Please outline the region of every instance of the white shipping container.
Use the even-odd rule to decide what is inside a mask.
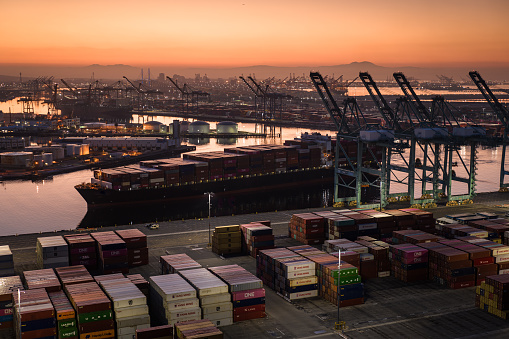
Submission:
[[[160,294],[164,301],[169,302],[177,300],[185,299],[196,298],[197,294],[195,288],[179,275],[175,274],[169,274],[165,275],[155,276],[149,278],[151,287]]]
[[[289,272],[283,276],[288,279],[298,278],[310,276],[314,276],[316,272],[314,269],[312,270],[301,271],[293,272]]]
[[[119,319],[116,320],[117,327],[128,327],[141,325],[150,323],[150,318],[148,314],[144,314],[146,315],[139,315],[130,317],[126,317]]]
[[[231,301],[231,294],[229,293],[221,293],[223,294],[218,294],[205,296],[201,298],[200,299],[200,304],[202,307],[210,305],[224,303],[230,301]]]
[[[202,308],[198,307],[196,308],[180,310],[175,310],[170,312],[166,311],[166,316],[169,321],[171,320],[175,320],[188,317],[196,316],[200,318],[201,320],[202,313],[201,309]]]
[[[495,256],[495,263],[501,263],[509,261],[509,253],[507,254],[503,254]]]
[[[189,298],[191,299],[187,299],[179,300],[174,302],[170,302],[166,303],[166,307],[165,308],[170,311],[175,310],[180,310],[199,307],[200,303],[198,298]]]
[[[215,294],[228,293],[228,285],[204,267],[196,269],[181,271],[178,274],[182,276],[197,289],[199,298],[209,295]]]
[[[142,306],[119,308],[114,309],[114,311],[116,319],[130,317],[144,315],[148,314],[149,310],[147,305],[142,305]]]
[[[233,310],[233,303],[231,302],[224,302],[226,303],[221,303],[208,305],[206,306],[202,306],[202,312],[204,319],[208,314],[220,312],[231,311]]]

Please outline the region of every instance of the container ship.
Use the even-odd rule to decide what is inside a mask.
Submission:
[[[78,184],[75,188],[87,203],[89,208],[116,205],[138,203],[169,202],[202,199],[205,193],[211,192],[220,197],[268,193],[298,187],[311,187],[322,184],[333,187],[334,177],[333,167],[325,164],[324,150],[330,150],[330,139],[327,147],[314,140],[303,139],[287,140],[282,146],[274,144],[226,148],[222,151],[184,154],[182,158],[175,158],[144,161],[136,165],[94,171],[94,176],[89,183]]]

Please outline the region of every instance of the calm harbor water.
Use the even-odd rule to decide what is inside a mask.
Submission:
[[[168,206],[145,206],[136,210],[130,209],[113,209],[100,212],[87,211],[86,203],[74,189],[74,185],[83,182],[89,182],[92,175],[90,169],[54,176],[51,180],[31,181],[8,181],[0,183],[0,236],[9,235],[73,229],[77,227],[97,227],[109,225],[147,222],[168,219],[165,210]],[[220,208],[231,213],[246,212],[254,212],[254,208],[260,211],[267,208],[282,209],[286,207],[307,207],[307,203],[321,206],[331,199],[331,190],[320,189],[307,195],[300,195],[296,192],[291,192],[292,199],[287,199],[283,196],[276,196],[269,199],[257,198],[264,201],[260,203],[256,201],[245,203],[240,207],[234,203],[222,202],[220,206],[213,206],[213,212]],[[317,132],[314,130],[295,128],[276,128],[277,137],[229,139],[225,140],[217,139],[187,140],[186,143],[196,145],[198,151],[206,151],[221,150],[225,147],[261,144],[281,144],[286,140],[298,137],[304,132]],[[500,149],[478,149],[477,192],[490,192],[498,190]],[[260,132],[260,126],[239,123],[239,131]],[[453,188],[453,194],[462,194],[467,192],[467,184],[456,184]],[[176,118],[170,117],[149,117],[167,125]],[[206,210],[206,203],[205,199],[202,206],[189,206],[190,209]],[[400,192],[402,187],[391,183],[391,192]],[[469,149],[463,149],[459,152],[466,160],[469,156]],[[458,176],[465,176],[458,161],[459,166],[454,168]],[[189,217],[186,211],[182,211],[181,217]],[[325,134],[334,134],[329,131],[316,131]],[[211,122],[211,129],[216,128],[216,122]]]
[[[76,172],[56,175],[51,179],[34,182],[30,181],[6,181],[0,183],[0,236],[9,235],[74,229],[81,226],[94,227],[118,224],[136,223],[162,220],[166,216],[160,211],[165,206],[143,206],[138,210],[126,209],[115,209],[109,210],[104,213],[91,212],[87,213],[87,204],[73,187],[77,184],[83,182],[89,182],[93,173],[89,169]],[[226,140],[219,140],[212,138],[205,140],[189,140],[184,143],[197,145],[197,151],[206,151],[221,150],[225,147],[261,144],[281,144],[286,140],[298,137],[305,132],[315,132],[315,130],[296,128],[279,128],[275,131],[280,136],[271,138],[253,138]],[[283,208],[285,204],[301,204],[304,208],[309,199],[325,199],[320,196],[311,197],[307,196],[297,197],[293,194],[293,200],[285,201],[278,199],[270,201]],[[239,131],[259,131],[259,127],[252,124],[239,124]],[[174,120],[174,118],[166,117],[153,118],[166,124]],[[215,123],[211,121],[211,128],[215,128]],[[320,131],[324,134],[331,133],[328,131]],[[205,210],[208,203],[204,199]],[[264,206],[258,206],[261,210]]]

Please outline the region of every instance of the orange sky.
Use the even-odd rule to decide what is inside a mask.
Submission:
[[[334,65],[366,60],[385,66],[409,65],[418,66],[449,66],[457,64],[481,66],[496,63],[509,64],[509,0],[371,0],[355,1],[333,0],[204,0],[182,1],[158,0],[133,1],[129,0],[43,0],[3,0],[1,4],[0,29],[2,36],[0,47],[0,64],[16,63],[86,65],[95,64],[128,64],[134,66],[245,66],[262,64],[280,66]]]

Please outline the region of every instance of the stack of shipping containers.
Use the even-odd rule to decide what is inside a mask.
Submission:
[[[485,282],[483,282],[476,289],[475,306],[489,313],[506,320],[509,319],[509,274],[504,274],[502,275],[495,275],[487,276]]]
[[[0,277],[0,329],[4,329],[13,328],[13,322],[14,304],[13,295],[24,290],[23,285],[19,276]]]
[[[201,268],[202,266],[186,254],[175,254],[171,255],[160,256],[160,260],[161,274],[173,274],[178,272],[178,271],[190,269]]]
[[[177,274],[168,274],[150,277],[150,304],[151,318],[155,324],[162,325],[173,325],[179,321],[196,320],[201,319],[201,310],[199,300],[195,288],[191,285],[183,278]]]
[[[231,325],[233,322],[233,315],[231,297],[227,285],[211,272],[205,268],[190,269],[177,272],[192,285],[196,288],[202,312],[202,317],[211,321],[217,326],[222,326]]]
[[[39,269],[41,270],[25,271],[23,273],[25,280],[26,285],[28,290],[42,288],[49,292],[55,292],[61,290],[61,284],[53,269]]]
[[[215,228],[212,237],[212,251],[217,254],[222,255],[228,255],[239,254],[242,252],[241,233],[240,226],[221,226]]]
[[[171,325],[162,325],[160,326],[156,326],[143,329],[136,330],[136,334],[135,339],[172,339],[174,338],[173,333],[173,326]]]
[[[120,238],[126,243],[127,250],[128,268],[136,267],[148,264],[148,256],[147,237],[144,233],[137,229],[128,229],[124,230],[119,230],[115,231]]]
[[[182,339],[223,339],[223,333],[218,329],[214,325],[211,321],[205,319],[203,320],[188,321],[176,324],[174,332],[175,334],[175,338]]]
[[[99,253],[99,270],[104,274],[119,273],[123,273],[125,274],[129,272],[128,263],[128,253],[126,244],[114,231],[109,231],[107,232],[99,232],[91,233],[91,236],[97,241],[97,249]]]
[[[11,251],[9,245],[2,245],[4,246],[0,246],[0,276],[13,276],[14,274],[14,265],[13,256]]]
[[[248,254],[256,258],[260,250],[269,249],[274,248],[274,237],[272,228],[266,225],[259,222],[251,222],[253,223],[240,225],[240,228],[242,232],[242,238],[243,252]]]
[[[75,309],[77,316],[78,329],[80,338],[115,338],[115,322],[114,324],[111,302],[94,280],[93,282],[81,283],[63,286],[65,291]]]
[[[265,317],[265,292],[262,281],[243,268],[237,265],[228,265],[225,266],[209,268],[210,271],[227,283],[231,295],[231,299],[233,306],[233,322]]]
[[[128,278],[115,278],[109,279],[99,280],[99,284],[112,302],[113,309],[116,328],[116,334],[118,339],[130,339],[135,336],[136,330],[150,327],[150,320],[146,297]]]
[[[97,267],[97,260],[95,240],[88,234],[74,234],[72,235],[64,235],[64,239],[65,239],[69,246],[69,263],[71,266],[78,265],[84,265],[88,270],[94,271]]]
[[[316,245],[323,244],[325,237],[325,222],[324,218],[313,213],[303,213],[292,215],[289,225],[289,237],[298,241],[304,244],[312,245]]]
[[[14,303],[14,312],[15,330],[17,338],[38,338],[55,337],[57,334],[55,311],[47,292],[42,289],[26,290],[22,293],[13,293]]]
[[[37,266],[42,269],[43,268],[52,268],[64,266],[69,266],[69,253],[68,244],[62,236],[55,236],[51,237],[45,237],[37,238],[36,252],[37,258]]]
[[[396,278],[405,282],[413,282],[426,280],[428,275],[428,250],[418,246],[409,244],[390,245],[391,271]]]
[[[65,293],[62,291],[58,291],[56,292],[49,292],[48,294],[55,310],[57,330],[58,339],[62,339],[69,338],[73,339],[75,338],[79,338],[77,326],[77,322],[76,315],[74,309]]]

